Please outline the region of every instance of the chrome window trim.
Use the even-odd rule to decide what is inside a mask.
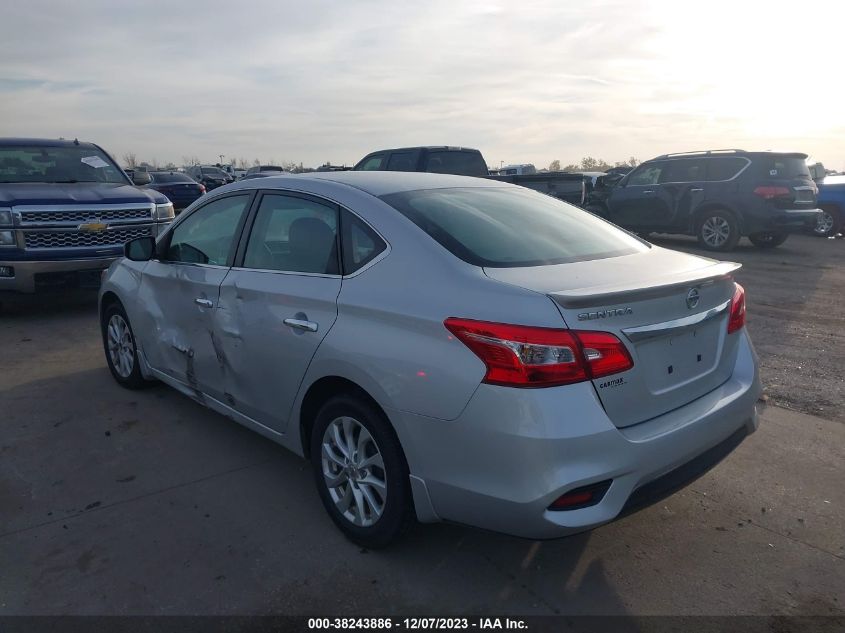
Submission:
[[[659,162],[664,162],[684,160],[711,160],[715,158],[724,158],[722,157],[737,158],[747,162],[735,175],[728,179],[718,180],[708,180],[708,179],[692,181],[677,181],[659,182],[654,184],[644,185],[626,185],[626,187],[653,187],[671,184],[687,184],[700,182],[709,183],[717,183],[730,182],[738,178],[752,163],[751,159],[745,156],[728,155],[724,156],[712,156],[708,157],[702,156],[693,156],[681,158],[673,158],[663,159]]]
[[[347,279],[356,277],[387,257],[393,248],[381,232],[359,214],[333,198],[298,189],[284,189],[257,187],[254,189],[244,189],[244,191],[263,192],[267,195],[272,195],[276,192],[281,195],[288,193],[300,194],[326,201],[337,207],[342,211],[346,211],[353,215],[374,232],[385,244],[384,250],[372,260],[354,272],[348,275],[313,273],[309,273],[297,271],[288,271],[269,269],[260,269],[245,267],[233,267],[232,270],[252,271],[266,273],[279,273],[289,275],[295,275]],[[247,241],[248,242],[251,235],[246,235]],[[340,258],[342,264],[342,252]]]

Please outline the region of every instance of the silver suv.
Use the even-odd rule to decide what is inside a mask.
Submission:
[[[106,361],[116,381],[132,389],[157,379],[311,460],[322,501],[332,519],[352,540],[370,547],[385,546],[414,522],[452,521],[532,538],[558,537],[589,529],[662,497],[704,472],[756,428],[760,387],[756,358],[746,331],[744,291],[730,276],[739,267],[655,247],[578,208],[518,186],[460,176],[394,172],[329,172],[243,181],[218,189],[183,212],[163,237],[128,242],[125,259],[111,266],[102,284],[100,310]]]

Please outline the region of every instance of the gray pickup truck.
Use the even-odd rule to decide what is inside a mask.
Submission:
[[[510,175],[490,175],[486,162],[479,150],[470,148],[447,146],[423,146],[381,150],[368,154],[352,168],[357,171],[406,171],[451,174],[487,178],[523,186],[579,206],[583,205],[586,196],[587,180],[583,174],[562,172],[541,172],[532,174]]]

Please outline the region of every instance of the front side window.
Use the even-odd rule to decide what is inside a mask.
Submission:
[[[128,184],[124,172],[103,152],[95,147],[77,145],[59,146],[30,146],[0,145],[0,183],[78,183],[87,182]]]
[[[382,169],[383,155],[378,155],[370,157],[364,160],[361,165],[356,169],[364,171],[374,171]]]
[[[411,191],[387,195],[381,198],[407,217],[426,233],[457,257],[473,265],[491,267],[516,267],[549,265],[605,258],[646,251],[649,247],[627,233],[583,210],[551,197],[518,187],[511,188],[481,187]]]
[[[658,182],[662,173],[665,168],[665,163],[648,163],[640,166],[629,176],[626,185],[629,186],[639,186],[656,185]]]
[[[307,199],[283,195],[263,195],[251,232],[243,261],[243,267],[265,270],[325,274],[339,274],[337,242],[337,211],[335,207]]]
[[[350,212],[343,211],[343,272],[348,275],[355,272],[365,266],[386,249],[386,244],[375,231],[359,218]]]
[[[218,199],[199,208],[173,229],[167,251],[167,260],[171,262],[214,265],[223,266],[229,265],[234,250],[235,238],[242,217],[249,203],[250,195],[239,195]]]

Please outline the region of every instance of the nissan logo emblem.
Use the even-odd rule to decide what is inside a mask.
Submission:
[[[699,304],[700,298],[700,294],[698,288],[691,288],[688,292],[686,298],[686,304],[689,309],[694,309]]]

